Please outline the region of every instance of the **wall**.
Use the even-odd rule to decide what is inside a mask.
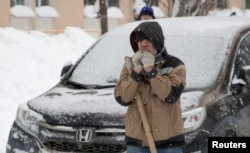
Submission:
[[[124,24],[127,23],[134,21],[133,6],[134,8],[134,0],[119,0],[119,5],[122,12],[124,16],[124,18],[120,20],[120,24]]]
[[[55,8],[58,12],[60,16],[60,17],[55,20],[55,29],[63,29],[67,26],[73,26],[82,28],[83,26],[83,0],[55,0]],[[71,2],[75,1],[74,2],[74,3]]]
[[[3,27],[10,26],[10,0],[1,0],[0,9],[0,27]]]
[[[227,0],[227,6],[228,8],[235,7],[240,8],[238,9],[244,10],[245,8],[245,0]]]

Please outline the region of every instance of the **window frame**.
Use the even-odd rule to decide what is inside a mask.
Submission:
[[[26,0],[11,0],[11,4],[12,6],[19,5],[26,5]]]
[[[106,0],[105,3],[106,1],[106,6],[109,7],[119,7],[119,0]],[[91,5],[96,5],[94,4],[98,1],[96,0],[84,0],[84,6]]]
[[[96,1],[97,0],[83,0],[84,6],[91,5],[95,5]]]
[[[49,6],[53,6],[54,2],[54,0],[36,0],[36,7]]]
[[[245,7],[246,9],[250,9],[250,0],[245,0]]]

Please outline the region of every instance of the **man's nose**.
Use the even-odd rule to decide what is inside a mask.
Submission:
[[[141,39],[141,45],[144,45],[142,46],[148,45],[148,40],[147,39],[143,39],[142,41]]]

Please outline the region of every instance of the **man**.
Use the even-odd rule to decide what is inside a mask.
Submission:
[[[146,20],[155,19],[154,12],[151,6],[144,6],[141,10],[139,16],[139,20]]]
[[[151,130],[156,148],[158,153],[182,153],[182,146],[184,142],[183,128],[183,124],[180,105],[180,96],[186,84],[186,69],[184,63],[178,58],[168,54],[166,49],[164,46],[164,36],[160,25],[156,22],[147,21],[138,25],[130,34],[130,43],[135,54],[132,57],[132,63],[133,67],[130,73],[128,66],[124,66],[121,72],[119,80],[114,92],[117,102],[124,106],[128,106],[128,108],[125,119],[127,149],[127,153],[150,153],[150,149],[142,123],[136,102],[136,93],[139,92],[141,96],[144,107]]]

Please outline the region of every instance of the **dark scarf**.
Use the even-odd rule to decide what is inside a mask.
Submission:
[[[161,62],[162,60],[166,59],[169,55],[165,47],[163,48],[162,49],[158,54],[157,52],[157,55],[155,57],[155,64],[157,64]]]

